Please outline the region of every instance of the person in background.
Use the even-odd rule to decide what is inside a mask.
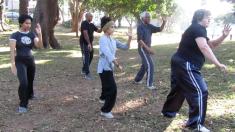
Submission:
[[[82,70],[81,73],[83,75],[85,75],[85,79],[90,80],[92,80],[93,79],[90,72],[89,67],[92,61],[94,52],[93,48],[94,32],[94,31],[100,33],[102,32],[102,30],[97,28],[92,22],[93,16],[92,14],[88,12],[85,16],[86,18],[86,20],[81,23],[81,28],[80,43],[80,47],[82,52],[83,64]]]
[[[18,77],[19,83],[19,87],[18,91],[20,102],[18,110],[19,113],[23,113],[27,112],[28,104],[28,100],[34,98],[33,83],[35,75],[35,64],[34,57],[32,54],[32,47],[41,48],[43,47],[42,39],[41,28],[39,24],[37,24],[36,29],[35,28],[36,34],[30,31],[31,29],[32,18],[28,15],[21,15],[18,20],[19,22],[20,29],[16,32],[11,35],[9,44],[10,48],[11,66],[12,73]]]
[[[147,88],[149,89],[153,89],[157,88],[154,86],[154,64],[152,56],[154,53],[153,49],[151,47],[151,41],[152,33],[155,33],[160,32],[163,30],[166,23],[165,17],[164,19],[163,17],[163,22],[161,26],[159,27],[154,26],[151,24],[150,23],[150,15],[148,12],[144,12],[140,14],[140,15],[142,23],[137,27],[137,32],[138,50],[139,54],[141,58],[142,63],[141,67],[136,76],[134,80],[135,83],[137,84],[141,84],[142,82],[143,76],[144,78],[145,73],[147,73],[146,82],[147,80]]]
[[[164,105],[162,110],[162,114],[166,117],[172,118],[176,116],[177,113],[181,107],[185,99],[189,105],[189,118],[186,124],[186,128],[201,132],[211,132],[204,125],[206,114],[207,106],[208,90],[207,85],[200,71],[204,63],[206,58],[216,65],[220,70],[224,72],[226,70],[226,66],[218,61],[212,50],[220,45],[223,41],[229,34],[231,30],[230,26],[226,25],[223,30],[222,36],[215,40],[209,40],[206,29],[209,25],[211,19],[210,17],[211,13],[207,10],[203,9],[195,11],[192,21],[192,23],[188,28],[183,34],[177,52],[172,56],[171,61],[171,90]]]
[[[124,44],[116,40],[111,37],[114,31],[114,27],[115,25],[113,21],[108,17],[104,16],[101,20],[101,27],[104,33],[104,35],[100,37],[99,42],[100,47],[99,52],[99,58],[97,71],[100,77],[101,82],[102,86],[102,90],[100,98],[100,102],[104,104],[101,109],[101,115],[105,117],[106,118],[113,118],[112,109],[114,107],[116,100],[117,92],[117,88],[113,73],[115,65],[118,69],[122,70],[122,67],[117,60],[115,56],[116,54],[116,50],[117,48],[125,50],[129,50],[130,44],[132,37],[131,33],[127,33],[128,39],[127,44]]]

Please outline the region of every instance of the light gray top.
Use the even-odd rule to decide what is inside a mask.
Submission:
[[[100,45],[99,52],[99,58],[97,70],[97,73],[101,73],[104,71],[102,70],[109,71],[113,71],[114,69],[114,65],[113,61],[114,61],[116,57],[115,58],[117,48],[125,50],[128,50],[129,48],[127,44],[124,44],[119,41],[114,39],[109,36],[105,35],[102,35],[99,41],[99,47]]]

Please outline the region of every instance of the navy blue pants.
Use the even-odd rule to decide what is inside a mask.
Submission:
[[[88,48],[88,45],[85,43],[81,43],[80,41],[80,47],[82,52],[83,64],[82,71],[86,73],[86,75],[90,73],[89,67],[92,61],[93,57],[93,55],[94,51],[92,49],[91,52]]]
[[[171,90],[167,97],[167,99],[163,107],[162,112],[164,116],[171,117],[175,117],[176,114],[180,109],[185,99],[189,105],[189,118],[187,122],[186,126],[192,128],[196,128],[200,125],[203,125],[205,120],[207,106],[207,102],[208,94],[207,86],[200,72],[200,69],[191,63],[184,60],[180,57],[178,55],[174,55],[172,58],[171,63]]]
[[[147,86],[153,86],[154,80],[154,63],[151,55],[146,51],[142,48],[139,48],[138,51],[141,58],[142,64],[139,71],[138,72],[135,78],[135,81],[138,82],[142,80],[145,74],[146,72],[147,74],[146,78]]]
[[[18,91],[20,102],[20,106],[22,107],[26,107],[27,109],[28,104],[28,100],[34,96],[33,85],[34,78],[35,76],[35,65],[34,58],[30,56],[28,57],[22,57],[16,56],[15,59],[15,63],[17,70],[17,75],[19,82],[19,87]]]

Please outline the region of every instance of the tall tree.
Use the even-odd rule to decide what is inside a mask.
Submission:
[[[20,0],[19,3],[19,12],[20,16],[22,14],[28,14],[28,12],[29,0]]]
[[[60,49],[61,47],[54,35],[54,28],[56,25],[59,19],[59,13],[58,0],[38,0],[37,3],[34,14],[34,20],[33,27],[35,27],[36,23],[40,23],[40,24],[42,28],[42,32],[43,42],[44,48],[49,48],[49,44],[53,49]]]
[[[76,36],[78,36],[78,32],[80,27],[80,24],[82,20],[85,9],[85,5],[87,1],[83,0],[69,0],[68,3],[69,1],[68,5],[69,3],[69,9],[71,14],[72,20],[71,22],[72,26],[72,32],[76,32]]]

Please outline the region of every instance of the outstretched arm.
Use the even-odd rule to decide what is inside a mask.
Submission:
[[[226,70],[226,66],[225,65],[220,63],[214,54],[211,49],[208,45],[206,40],[207,39],[203,37],[199,37],[195,39],[198,46],[203,55],[214,64],[222,71],[225,71]]]
[[[130,48],[130,44],[132,39],[132,33],[130,32],[126,34],[128,37],[128,39],[127,44],[124,44],[119,41],[116,40],[116,44],[117,48],[121,49],[126,50]]]
[[[222,36],[221,36],[215,40],[208,41],[208,45],[213,49],[219,46],[229,34],[231,30],[231,26],[229,25],[225,25],[224,27]]]

